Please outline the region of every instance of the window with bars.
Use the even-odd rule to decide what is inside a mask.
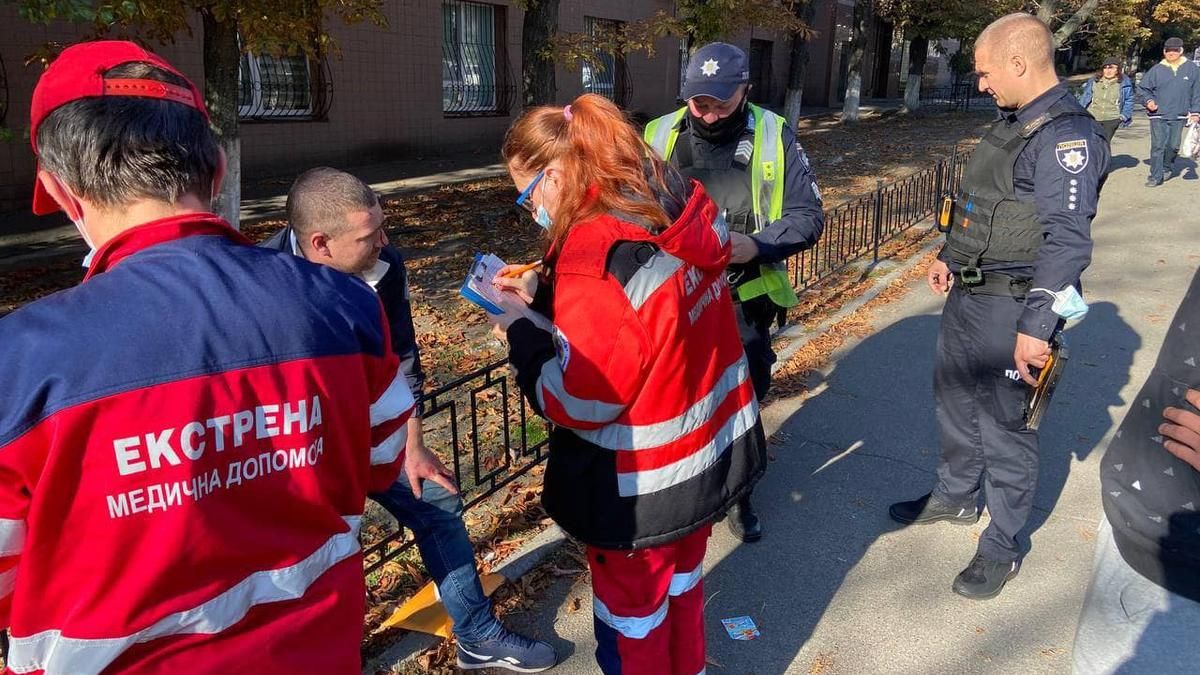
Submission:
[[[443,3],[443,110],[447,116],[508,115],[514,90],[509,83],[504,35],[505,29],[504,7],[473,2],[448,0]]]
[[[599,94],[611,100],[619,106],[624,107],[628,104],[629,94],[629,77],[625,59],[623,55],[597,48],[592,61],[584,61],[581,70],[582,83],[584,92]],[[585,31],[589,36],[603,40],[619,34],[624,24],[620,21],[585,16]]]
[[[323,119],[328,111],[332,91],[328,71],[323,60],[311,59],[305,55],[243,54],[239,74],[239,113],[242,120],[289,119]]]

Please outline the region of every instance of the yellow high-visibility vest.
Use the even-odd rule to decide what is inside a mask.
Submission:
[[[754,121],[754,138],[751,162],[752,205],[755,218],[755,234],[781,217],[784,191],[784,162],[783,129],[786,123],[782,117],[753,104],[749,104]],[[777,306],[788,308],[798,304],[798,298],[788,276],[786,263],[781,262],[773,265],[760,265],[760,276],[740,284],[736,289],[737,297],[743,302],[766,294]],[[667,161],[672,156],[680,131],[680,123],[688,110],[684,108],[652,120],[645,129],[644,140]]]

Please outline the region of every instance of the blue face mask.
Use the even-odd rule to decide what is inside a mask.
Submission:
[[[551,218],[548,212],[543,205],[539,205],[534,216],[537,223],[544,229],[548,229],[553,223]]]
[[[1056,292],[1042,288],[1035,288],[1030,292],[1044,292],[1054,297],[1054,301],[1051,307],[1052,311],[1067,320],[1080,320],[1088,313],[1089,308],[1073,285]]]

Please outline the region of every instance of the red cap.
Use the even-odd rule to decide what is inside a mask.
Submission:
[[[61,106],[79,99],[107,96],[130,96],[171,100],[198,110],[208,120],[208,115],[201,91],[189,80],[162,58],[129,41],[94,41],[71,46],[63,51],[49,66],[38,81],[32,96],[30,137],[35,155],[37,151],[37,133],[40,125],[48,115]],[[132,62],[147,63],[181,78],[188,83],[185,87],[147,79],[104,79],[104,73],[117,66]],[[48,214],[60,209],[36,178],[33,200],[33,212],[38,215]]]

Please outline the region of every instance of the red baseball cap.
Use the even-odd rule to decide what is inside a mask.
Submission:
[[[208,117],[201,91],[185,76],[159,56],[129,41],[94,41],[74,45],[64,50],[49,66],[38,81],[32,96],[30,137],[35,156],[37,152],[37,134],[39,126],[50,113],[67,103],[86,98],[109,96],[128,96],[170,100],[198,110],[207,121]],[[147,63],[182,78],[188,85],[180,86],[149,79],[105,79],[104,73],[117,66],[134,62]],[[33,200],[33,212],[38,215],[46,215],[59,209],[58,205],[36,178]]]

